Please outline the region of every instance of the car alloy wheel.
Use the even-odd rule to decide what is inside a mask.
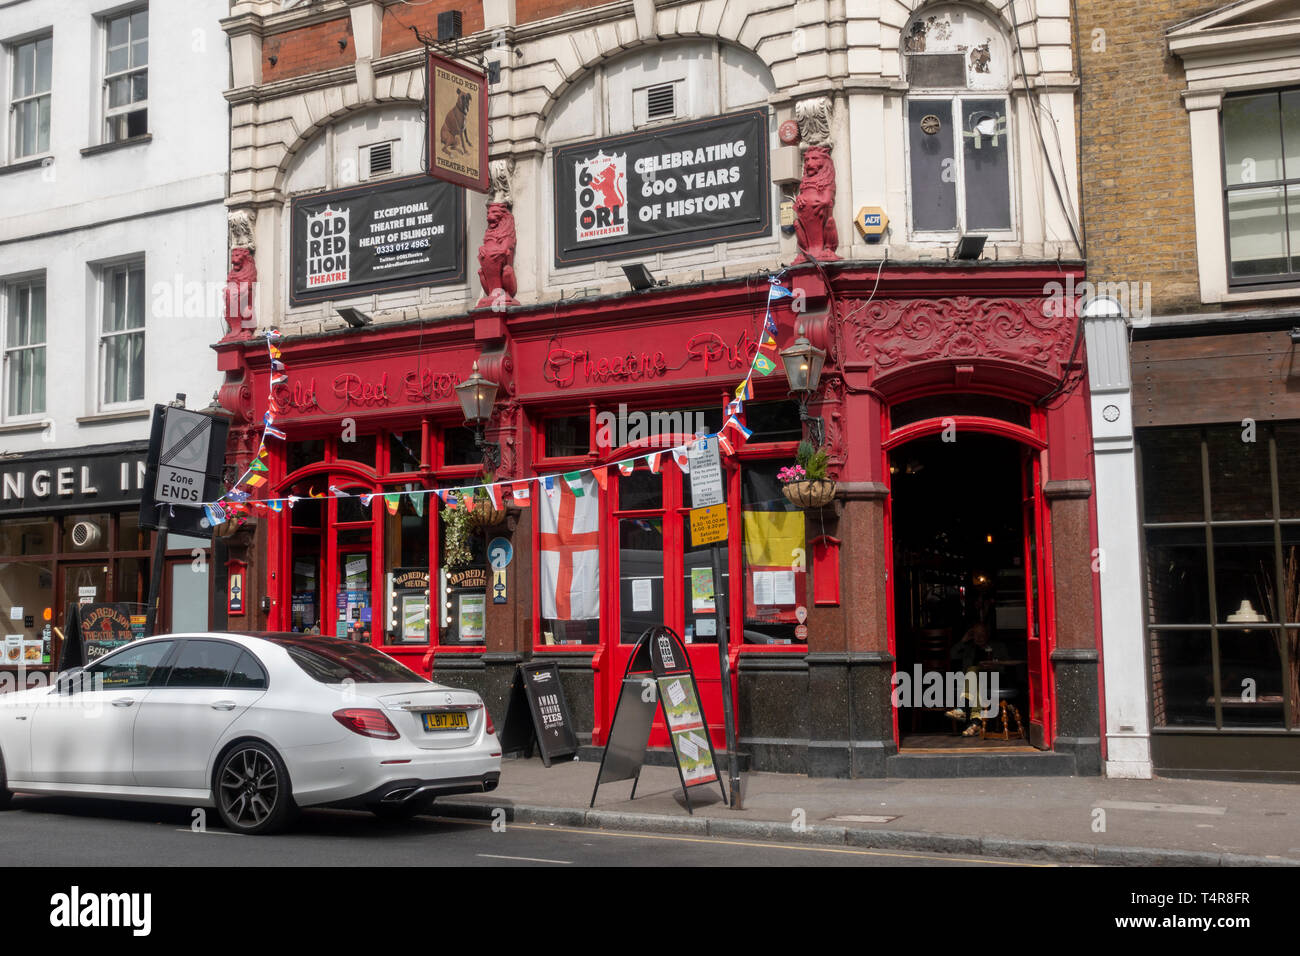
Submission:
[[[216,800],[222,820],[229,829],[245,833],[267,833],[280,828],[288,819],[291,807],[287,777],[282,764],[273,752],[261,745],[249,744],[232,750],[223,760],[217,776]]]

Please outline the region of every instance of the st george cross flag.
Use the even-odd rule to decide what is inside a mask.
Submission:
[[[596,481],[589,473],[578,478],[583,487],[581,497],[572,492],[566,483],[561,483],[555,494],[541,496],[538,503],[540,535],[540,577],[543,617],[552,620],[589,620],[599,618],[599,497],[596,493]]]

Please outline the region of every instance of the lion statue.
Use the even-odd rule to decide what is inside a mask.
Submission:
[[[795,229],[800,251],[792,264],[799,264],[812,260],[835,260],[839,258],[835,250],[839,244],[838,231],[834,220],[835,170],[828,146],[812,146],[807,149],[804,156],[803,174],[794,206],[796,216]]]
[[[226,332],[221,341],[232,340],[251,337],[256,329],[253,300],[257,278],[257,271],[253,249],[243,246],[236,246],[231,251],[231,267],[227,277],[224,297]]]
[[[490,203],[487,212],[487,229],[478,253],[479,268],[478,275],[484,294],[477,304],[476,308],[492,307],[497,308],[519,304],[516,298],[517,284],[513,263],[517,243],[515,222],[509,205],[502,203]]]

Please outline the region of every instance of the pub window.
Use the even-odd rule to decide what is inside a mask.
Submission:
[[[291,474],[304,467],[324,461],[325,451],[325,443],[322,438],[288,442],[287,453],[286,473]]]
[[[1007,44],[998,23],[978,11],[954,7],[927,8],[915,17],[902,37],[909,91],[906,117],[911,217],[913,232],[1004,232],[1012,230],[1010,158]]]
[[[900,402],[890,407],[890,428],[897,429],[916,422],[956,415],[976,416],[1006,421],[1024,428],[1031,427],[1029,407],[1022,403],[996,396],[973,393],[945,393]]]
[[[10,418],[39,414],[45,412],[46,360],[46,286],[43,278],[11,283],[5,290],[3,306],[3,366],[4,396],[3,417]]]
[[[480,646],[485,645],[485,619],[489,573],[487,560],[485,531],[475,522],[473,512],[461,506],[440,511],[440,553],[441,565],[438,586],[438,612],[440,644]]]
[[[101,275],[103,308],[99,344],[100,358],[101,402],[105,406],[140,401],[144,398],[145,294],[145,279],[144,262],[139,261],[103,268]]]
[[[799,442],[802,438],[802,426],[797,405],[789,401],[774,401],[772,402],[748,402],[744,407],[746,425],[752,432],[748,442]]]
[[[741,473],[743,564],[743,641],[747,644],[789,644],[798,642],[795,636],[797,606],[808,606],[808,577],[802,557],[806,552],[805,513],[783,497],[777,472],[789,462],[774,461],[746,464]]]
[[[1300,427],[1293,425],[1262,426],[1249,436],[1237,425],[1144,430],[1139,433],[1146,564],[1146,594],[1153,718],[1156,727],[1192,727],[1215,730],[1300,728],[1300,519],[1300,487],[1294,474],[1300,469]]]
[[[103,25],[105,40],[105,60],[103,90],[104,142],[111,143],[145,135],[148,131],[147,120],[148,94],[148,9],[142,8],[105,19]]]
[[[389,433],[389,462],[388,469],[390,473],[418,472],[422,463],[422,430],[418,429]]]
[[[589,453],[591,442],[589,418],[586,414],[547,419],[544,424],[545,446],[545,457],[553,458],[585,456]]]
[[[430,592],[429,569],[429,509],[436,508],[436,500],[428,494],[417,499],[404,495],[399,500],[395,514],[385,513],[386,586],[389,598],[387,635],[386,644],[430,644],[429,613]]]
[[[534,519],[537,523],[539,545],[538,560],[540,644],[598,644],[600,640],[601,597],[600,592],[600,555],[598,539],[602,501],[597,482],[590,473],[580,477],[581,498],[571,493],[560,475],[551,476],[552,491],[547,491],[544,479],[534,486]]]
[[[10,110],[10,159],[14,161],[50,152],[52,37],[48,35],[15,44],[10,50],[12,64]]]
[[[1224,165],[1224,182],[1230,285],[1246,285],[1271,282],[1294,282],[1300,278],[1300,89],[1286,89],[1224,97],[1221,116]]]
[[[373,468],[376,463],[377,435],[373,434],[354,436],[354,440],[349,441],[342,437],[337,440],[335,458],[338,459],[359,462]]]
[[[443,466],[468,465],[480,465],[483,460],[483,451],[476,446],[474,433],[466,427],[449,427],[443,431]]]

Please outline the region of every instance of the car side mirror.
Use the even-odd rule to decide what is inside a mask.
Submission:
[[[72,694],[80,687],[83,682],[84,667],[74,667],[59,674],[56,680],[56,686],[58,694]]]

